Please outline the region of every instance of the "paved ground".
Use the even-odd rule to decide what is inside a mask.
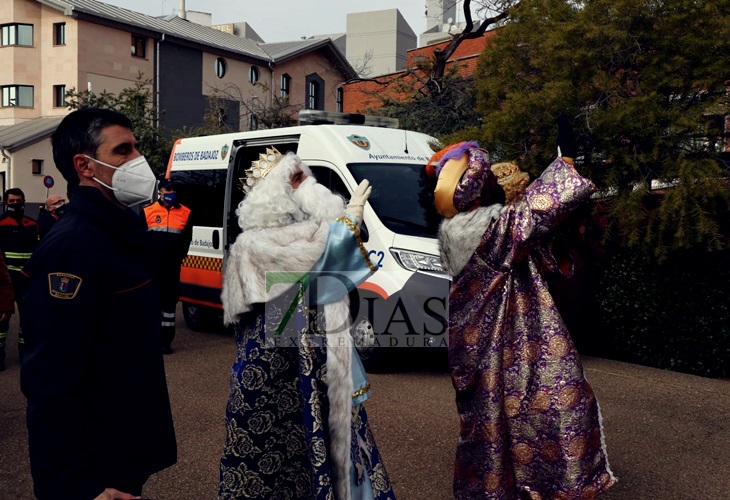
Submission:
[[[730,499],[730,382],[697,377],[595,358],[585,358],[586,374],[601,404],[611,466],[620,481],[602,500],[665,500]],[[375,393],[367,406],[376,437],[399,499],[451,499],[451,478],[457,423],[449,377],[439,364],[431,359],[430,365],[404,367],[400,373],[371,375]],[[161,500],[214,499],[216,494],[218,459],[222,448],[224,407],[227,395],[228,374],[234,353],[233,339],[225,335],[192,333],[179,324],[174,354],[165,358],[179,446],[179,463],[150,479],[145,490],[146,498]],[[24,401],[18,385],[19,372],[13,328],[9,338],[8,370],[0,374],[0,499],[32,499],[24,418]]]

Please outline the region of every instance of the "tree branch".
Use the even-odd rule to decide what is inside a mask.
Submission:
[[[489,26],[500,22],[508,17],[511,10],[519,5],[519,1],[495,16],[484,19],[476,30],[473,29],[474,25],[471,12],[471,0],[464,0],[463,8],[466,24],[464,30],[460,33],[454,35],[448,45],[443,49],[438,49],[434,50],[434,64],[432,72],[432,80],[436,82],[440,81],[444,75],[446,66],[449,59],[464,40],[479,38],[483,36]]]

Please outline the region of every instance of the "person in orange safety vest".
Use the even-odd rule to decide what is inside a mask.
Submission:
[[[147,226],[146,245],[147,256],[154,280],[160,292],[161,304],[161,348],[164,355],[173,353],[171,345],[175,335],[175,311],[179,296],[181,264],[187,253],[192,237],[192,225],[190,219],[190,209],[177,201],[176,188],[170,179],[163,179],[158,185],[158,200],[144,207],[144,214]]]

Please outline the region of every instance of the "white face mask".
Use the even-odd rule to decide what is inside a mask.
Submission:
[[[118,167],[113,166],[88,156],[84,155],[89,159],[107,167],[115,169],[110,186],[102,182],[95,177],[94,180],[104,186],[113,191],[116,198],[121,204],[129,207],[152,200],[157,181],[147,161],[143,155],[123,164]]]

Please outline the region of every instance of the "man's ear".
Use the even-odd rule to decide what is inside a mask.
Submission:
[[[79,177],[93,178],[94,175],[90,160],[86,156],[82,154],[76,154],[73,158],[74,167]]]

